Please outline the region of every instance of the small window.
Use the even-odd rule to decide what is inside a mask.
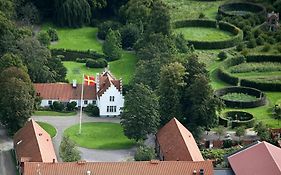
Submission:
[[[84,103],[84,105],[87,105],[88,104],[88,100],[85,100]]]
[[[50,99],[48,102],[48,105],[52,105],[52,101]]]
[[[92,104],[95,105],[96,103],[96,101],[93,101]]]
[[[107,106],[107,112],[109,112],[109,106]]]
[[[114,112],[116,112],[116,106],[114,106]]]
[[[110,101],[114,101],[114,96],[110,96]]]

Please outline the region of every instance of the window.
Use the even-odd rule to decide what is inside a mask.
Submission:
[[[52,101],[50,99],[48,102],[48,105],[52,105]]]
[[[107,112],[109,112],[109,106],[107,106]]]
[[[107,112],[116,112],[116,106],[107,106]]]
[[[84,103],[84,105],[87,105],[88,104],[88,100],[85,100]]]
[[[96,101],[93,101],[92,104],[95,105],[96,103]]]
[[[114,106],[114,111],[112,112],[116,112],[116,106]]]
[[[110,96],[110,101],[114,102],[114,96]]]

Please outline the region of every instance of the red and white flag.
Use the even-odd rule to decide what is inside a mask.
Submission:
[[[90,76],[84,75],[84,81],[85,85],[91,86],[95,85],[95,77],[94,76]]]

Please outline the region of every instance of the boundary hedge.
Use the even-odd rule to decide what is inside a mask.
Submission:
[[[248,87],[234,86],[232,87],[228,87],[220,89],[215,91],[215,96],[219,98],[224,102],[227,107],[234,108],[252,108],[262,106],[266,104],[266,95],[261,91],[260,90]],[[228,100],[220,98],[222,96],[227,94],[230,93],[242,93],[254,96],[258,99],[253,101],[247,102],[245,102],[233,100]]]
[[[237,127],[244,126],[248,128],[250,128],[254,126],[255,120],[254,116],[251,114],[247,112],[243,111],[227,111],[229,112],[225,112],[222,116],[219,117],[219,124],[224,126],[227,127],[228,127],[230,123],[230,126],[233,128]],[[233,120],[233,118],[237,115],[239,119]],[[228,119],[231,118],[231,120]]]
[[[173,28],[195,27],[200,27],[215,28],[232,33],[235,36],[230,39],[222,41],[198,41],[188,40],[189,44],[191,44],[197,49],[223,49],[233,47],[243,40],[243,31],[231,24],[226,22],[219,22],[212,20],[185,20],[181,21],[177,21],[173,24]]]
[[[90,50],[86,51],[73,50],[67,49],[51,49],[51,52],[52,56],[56,56],[60,55],[65,56],[62,59],[62,61],[76,61],[78,57],[79,58],[81,59],[88,58],[95,59],[104,58],[105,60],[106,56],[105,55],[98,53],[95,51]]]
[[[218,10],[218,14],[220,14],[226,16],[245,16],[243,15],[233,14],[229,11],[245,11],[253,13],[257,15],[263,15],[263,17],[266,13],[266,8],[261,5],[253,3],[245,2],[233,2],[235,3],[230,3],[224,4],[220,6],[219,6]]]

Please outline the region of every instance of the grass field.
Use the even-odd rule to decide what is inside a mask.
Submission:
[[[51,125],[47,123],[43,122],[36,122],[47,132],[47,134],[48,132],[52,139],[56,134],[57,132],[55,128]]]
[[[75,125],[65,130],[64,134],[69,135],[72,140],[76,142],[79,146],[92,149],[127,149],[132,147],[136,143],[133,141],[128,139],[123,133],[123,131],[121,125],[116,123],[83,123],[82,126],[82,131],[81,135],[78,134],[79,126],[80,125]]]
[[[178,28],[173,31],[176,33],[181,33],[183,34],[185,39],[195,41],[220,41],[230,39],[233,35],[229,32],[223,31],[215,28],[199,27],[187,27],[185,28]]]
[[[77,114],[77,113],[76,111],[72,112],[64,112],[48,111],[35,111],[33,115],[38,116],[72,116]]]
[[[254,96],[249,95],[242,93],[229,93],[227,94],[222,96],[221,99],[228,100],[233,100],[237,101],[244,102],[256,101],[258,99]]]
[[[109,67],[114,76],[118,78],[122,78],[124,84],[128,84],[132,78],[134,74],[137,61],[137,60],[134,54],[132,53],[127,52],[123,52],[123,55],[121,59],[115,61],[109,62]],[[66,62],[62,62],[67,69],[67,75],[66,77],[71,83],[75,78],[79,84],[82,82],[82,74],[91,75],[96,75],[96,73],[100,73],[105,69],[86,68],[85,63],[81,63],[65,61]]]

